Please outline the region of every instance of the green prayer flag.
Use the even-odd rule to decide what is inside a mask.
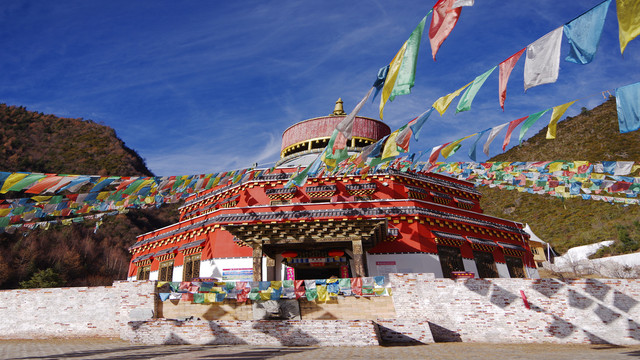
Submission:
[[[312,301],[316,299],[317,299],[318,295],[317,293],[317,289],[313,288],[315,289],[306,289],[305,294],[306,297],[308,301]]]
[[[394,87],[388,99],[392,102],[395,96],[409,94],[415,82],[415,74],[420,44],[427,16],[431,13],[431,9],[428,14],[424,17],[414,30],[407,41],[406,48]]]
[[[524,136],[528,129],[538,121],[540,117],[550,110],[548,109],[542,111],[528,116],[524,123],[522,125],[520,131],[519,138],[519,142],[521,143]]]
[[[8,191],[20,191],[31,185],[37,181],[47,176],[43,174],[29,174],[28,176],[22,179],[9,188]]]
[[[194,303],[198,303],[200,304],[204,303],[205,295],[204,293],[193,293]]]
[[[496,68],[498,66],[494,66],[494,67],[483,74],[475,78],[472,84],[469,86],[460,99],[458,104],[456,108],[456,113],[470,110],[472,102],[476,95],[487,79]]]

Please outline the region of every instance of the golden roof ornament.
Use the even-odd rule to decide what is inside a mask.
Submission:
[[[339,98],[336,102],[334,110],[332,114],[335,115],[346,115],[346,114],[343,108],[343,102],[341,98]]]

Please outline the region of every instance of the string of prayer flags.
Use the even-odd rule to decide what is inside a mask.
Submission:
[[[527,47],[524,71],[524,87],[525,91],[529,88],[544,84],[555,82],[558,77],[560,57],[561,43],[563,31],[563,27],[559,27],[540,38]]]
[[[564,33],[568,40],[570,47],[569,53],[565,59],[566,61],[581,64],[587,64],[591,62],[595,56],[604,26],[605,20],[611,0],[605,0],[588,11],[568,23],[564,25]]]
[[[547,128],[546,139],[556,139],[556,133],[557,123],[564,114],[569,107],[578,100],[575,100],[555,107],[554,106],[552,114],[551,119]]]
[[[528,116],[522,126],[520,130],[519,139],[519,143],[522,143],[522,140],[524,136],[531,126],[532,126],[538,121],[540,117],[546,113],[549,109],[547,109]]]
[[[640,0],[616,0],[617,15],[619,26],[619,37],[621,53],[622,55],[626,47],[629,42],[637,37],[640,33],[640,15]]]
[[[470,110],[473,100],[480,89],[484,83],[491,74],[496,68],[498,66],[494,66],[493,68],[489,70],[475,78],[471,85],[467,89],[462,96],[459,101],[456,109],[456,113]]]
[[[445,113],[451,103],[456,97],[460,95],[463,90],[474,82],[471,82],[456,91],[441,97],[433,103],[432,107],[438,111],[441,116]]]
[[[415,82],[415,76],[417,61],[421,39],[425,25],[426,19],[431,12],[431,9],[428,14],[424,17],[414,30],[407,41],[406,49],[403,56],[402,62],[400,66],[395,84],[389,98],[392,102],[396,96],[409,94]]]
[[[615,91],[619,128],[620,133],[626,133],[640,129],[640,82],[618,88]]]
[[[439,49],[439,48],[454,28],[459,18],[461,11],[461,7],[452,8],[456,0],[439,0],[433,7],[433,13],[429,30],[429,36],[432,52],[433,60],[436,61],[436,55]]]
[[[508,80],[512,71],[519,59],[526,49],[524,48],[510,57],[499,64],[499,102],[502,109],[504,112],[504,105],[506,98],[506,93]]]

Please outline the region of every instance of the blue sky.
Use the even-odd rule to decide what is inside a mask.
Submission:
[[[201,174],[246,167],[256,162],[266,165],[279,157],[281,134],[287,127],[303,119],[330,114],[337,98],[342,97],[348,113],[370,88],[378,69],[388,63],[435,1],[234,1],[63,1],[11,1],[0,8],[0,35],[3,44],[0,59],[0,102],[58,116],[89,119],[112,126],[123,141],[145,158],[149,168],[157,175]],[[441,48],[434,63],[425,31],[418,61],[416,83],[412,93],[387,104],[384,119],[394,130],[427,109],[438,97],[454,91],[534,41],[596,5],[600,0],[523,0],[515,1],[477,0],[475,7],[464,7],[457,26]],[[430,151],[431,147],[585,96],[566,113],[572,115],[603,102],[600,92],[640,81],[640,39],[630,42],[623,58],[620,54],[615,4],[611,4],[597,55],[590,65],[578,65],[562,61],[558,82],[523,91],[524,55],[514,69],[509,82],[505,113],[498,106],[498,70],[493,73],[475,98],[471,111],[454,115],[456,100],[443,118],[434,113],[411,149]],[[378,103],[368,103],[359,115],[378,118]],[[468,140],[451,160],[467,161]],[[527,135],[534,135],[550,121],[547,113]],[[494,141],[493,154],[497,154],[504,132]],[[566,37],[563,41],[562,59],[568,51]],[[479,161],[487,160],[479,148]],[[516,145],[518,129],[510,145]]]

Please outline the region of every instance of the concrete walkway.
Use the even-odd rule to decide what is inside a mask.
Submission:
[[[640,346],[624,347],[597,345],[504,344],[444,343],[416,346],[366,347],[362,348],[348,347],[279,347],[178,345],[155,346],[133,345],[117,339],[85,339],[29,340],[0,340],[0,359],[166,359],[343,359],[423,359],[427,358],[442,359],[529,359],[533,360],[550,359],[630,359],[640,356]]]

